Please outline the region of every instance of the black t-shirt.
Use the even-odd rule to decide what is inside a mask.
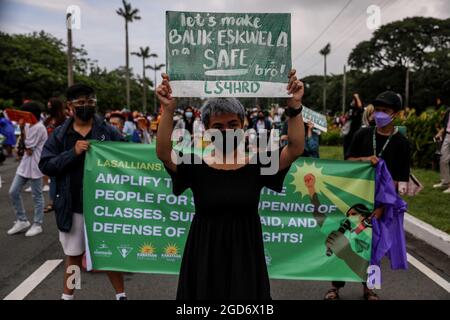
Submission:
[[[72,198],[72,212],[83,213],[83,181],[84,169],[85,153],[80,154],[76,159],[71,165],[70,182],[70,187]],[[67,148],[73,148],[78,140],[86,140],[91,139],[91,131],[84,137],[76,131],[74,130],[73,125],[70,125],[67,131],[67,140],[66,138]]]
[[[382,154],[381,157],[385,162],[390,173],[394,181],[402,181],[406,182],[409,180],[410,166],[410,144],[406,137],[399,132],[397,132],[391,139]],[[346,155],[346,158],[353,157],[366,157],[374,155],[373,148],[373,135],[375,128],[363,128],[356,132],[353,138],[352,142]],[[376,155],[378,156],[389,137],[376,133]]]

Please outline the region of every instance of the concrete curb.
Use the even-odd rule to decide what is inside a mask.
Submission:
[[[427,243],[431,246],[450,256],[450,235],[438,229],[407,213],[405,213],[404,220],[404,229],[409,233],[416,238],[421,240]]]

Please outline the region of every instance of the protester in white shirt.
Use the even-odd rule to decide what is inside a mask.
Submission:
[[[25,151],[20,163],[17,169],[15,177],[10,188],[9,193],[15,212],[16,218],[13,227],[6,232],[10,235],[22,232],[29,228],[25,235],[29,237],[34,236],[42,232],[44,200],[42,188],[42,179],[43,175],[39,169],[38,165],[43,147],[47,139],[47,131],[43,123],[39,121],[35,125],[23,124]],[[34,219],[33,224],[30,229],[30,223],[26,215],[21,195],[22,190],[28,181],[31,183],[32,195],[34,203]],[[21,108],[21,110],[30,112],[34,115],[36,119],[40,119],[41,111],[39,105],[35,102],[27,102]]]

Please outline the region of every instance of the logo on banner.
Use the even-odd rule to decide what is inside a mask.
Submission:
[[[139,252],[137,254],[138,259],[147,260],[156,260],[157,256],[155,252],[156,252],[156,248],[150,243],[145,243],[139,248]]]
[[[119,250],[120,255],[124,258],[126,258],[130,253],[133,249],[132,247],[126,245],[122,245],[116,248]]]
[[[164,254],[160,255],[168,261],[175,261],[179,259],[181,259],[180,250],[176,245],[177,244],[168,244],[164,249]]]
[[[105,242],[106,241],[101,241],[101,242],[96,248],[94,251],[94,255],[99,256],[106,257],[110,257],[112,256],[112,252],[109,248]]]

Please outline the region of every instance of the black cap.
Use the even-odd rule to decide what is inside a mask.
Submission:
[[[375,106],[381,106],[381,105],[393,108],[396,112],[402,109],[402,99],[400,95],[392,91],[385,91],[377,96],[375,100],[371,103]]]
[[[93,88],[87,85],[82,83],[78,83],[71,86],[66,90],[66,96],[67,100],[73,100],[77,99],[81,96],[90,96],[95,94],[95,92]]]

